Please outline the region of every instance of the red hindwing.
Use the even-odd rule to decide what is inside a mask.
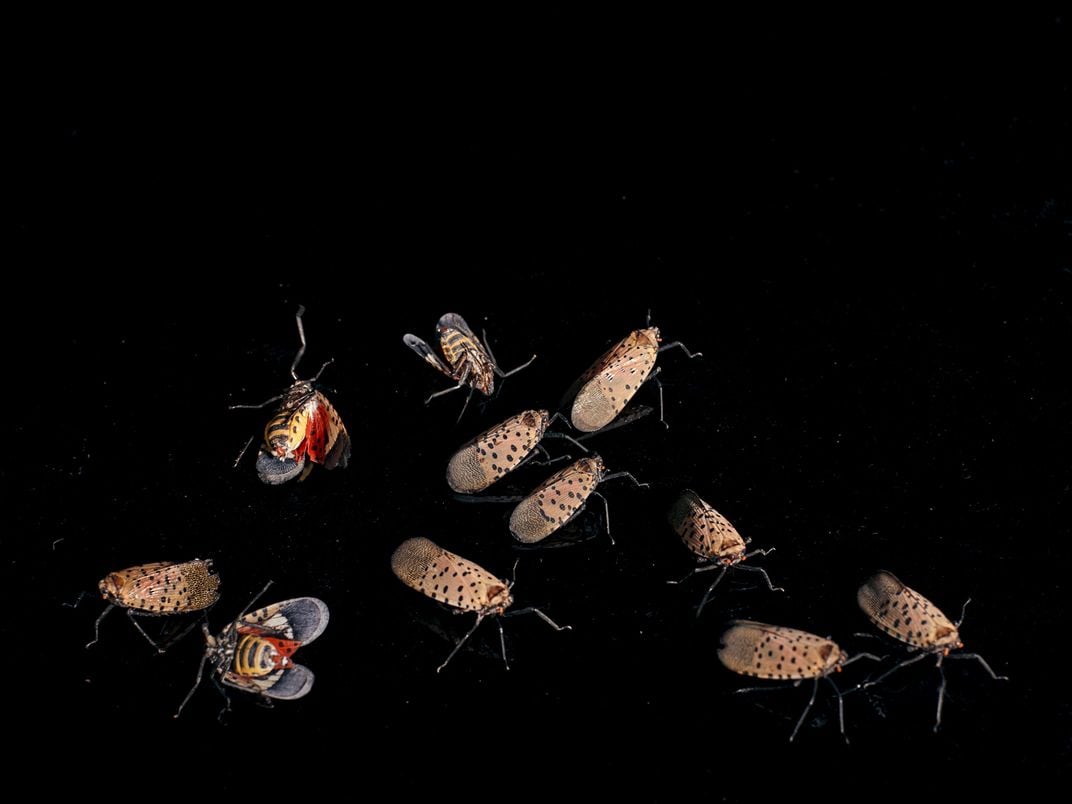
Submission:
[[[330,416],[329,409],[323,404],[317,404],[314,410],[309,417],[307,423],[306,437],[303,442],[302,448],[308,455],[309,459],[316,463],[323,464],[327,457],[330,447],[329,441],[330,437]]]

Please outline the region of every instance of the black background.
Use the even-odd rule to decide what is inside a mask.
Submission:
[[[419,66],[402,49],[380,59],[338,52],[297,68],[284,56],[202,76],[142,76],[136,59],[100,81],[66,65],[13,124],[9,351],[9,556],[28,693],[24,734],[46,733],[64,754],[153,773],[187,759],[239,786],[251,766],[289,781],[312,774],[420,786],[433,776],[510,791],[575,779],[668,797],[683,785],[782,784],[812,772],[833,783],[854,772],[909,794],[930,780],[1038,775],[1067,768],[1071,750],[1067,694],[1045,695],[1066,621],[1064,564],[1068,503],[1070,233],[1068,35],[1062,19],[862,23],[851,43],[821,21],[728,22],[708,39],[683,40],[689,21],[635,19],[629,33],[550,14],[546,46],[517,54],[509,36],[480,57],[462,47]],[[592,440],[611,468],[632,471],[652,488],[607,485],[617,548],[600,537],[557,550],[516,551],[504,524],[510,508],[450,500],[442,470],[457,445],[518,409],[556,406],[567,387],[609,345],[644,323],[648,310],[663,333],[705,356],[661,355],[669,431],[652,417]],[[98,606],[60,607],[113,568],[197,556],[216,559],[225,595],[209,617],[218,630],[270,578],[272,599],[316,594],[332,607],[329,631],[300,655],[318,678],[308,698],[267,711],[238,693],[226,725],[216,724],[220,697],[206,684],[177,723],[170,717],[196,672],[198,636],[156,658],[119,614],[104,620],[101,643],[86,652]],[[826,695],[793,747],[786,742],[806,689],[742,697],[714,654],[721,623],[742,615],[831,635],[850,651],[872,648],[853,598],[857,585],[878,567],[891,569],[953,616],[972,597],[961,636],[1012,682],[994,682],[969,663],[952,663],[944,728],[932,735],[936,672],[915,666],[873,696],[846,699],[851,746],[841,744]],[[258,483],[250,460],[232,471],[233,457],[268,415],[226,409],[280,392],[296,345],[293,311],[306,304],[307,374],[333,356],[323,379],[355,442],[351,468],[273,489]],[[400,585],[388,569],[392,548],[409,536],[424,535],[504,576],[520,555],[516,598],[575,628],[559,635],[530,617],[506,621],[511,672],[497,658],[497,632],[488,625],[439,677],[433,670],[468,624]],[[760,590],[752,573],[729,578],[699,622],[692,616],[704,585],[668,586],[691,562],[664,519],[675,491],[692,486],[772,556],[760,560],[787,595]],[[405,331],[432,340],[437,317],[449,309],[487,330],[504,369],[538,353],[538,360],[455,427],[461,394],[421,404],[447,383],[401,345]],[[531,466],[510,477],[507,492],[534,486],[547,472]],[[573,532],[597,536],[601,518],[590,511]],[[527,65],[516,72],[501,69],[509,54]]]

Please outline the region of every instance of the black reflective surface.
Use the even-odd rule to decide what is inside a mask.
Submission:
[[[717,108],[700,111],[629,72],[592,108],[581,99],[550,103],[526,82],[531,101],[490,116],[477,94],[457,104],[432,80],[401,115],[386,90],[372,91],[357,128],[320,96],[240,109],[214,99],[206,107],[132,115],[93,105],[22,126],[16,298],[24,317],[8,344],[18,349],[9,392],[9,565],[16,580],[27,666],[35,682],[29,731],[49,720],[73,756],[91,756],[106,770],[116,747],[136,750],[152,775],[165,755],[224,775],[232,786],[279,747],[332,776],[423,781],[451,773],[508,791],[574,779],[663,793],[695,783],[718,795],[790,772],[909,780],[913,768],[949,768],[947,776],[1040,773],[1068,766],[1068,695],[1047,695],[1065,613],[1069,418],[1068,91],[1051,71],[983,72],[948,82],[880,70],[866,80],[815,67],[809,74],[753,72],[719,90]],[[602,535],[599,506],[574,525],[577,545],[518,551],[505,527],[511,506],[454,501],[442,476],[451,452],[475,433],[525,407],[555,407],[570,384],[608,346],[645,322],[648,309],[667,341],[680,340],[705,356],[660,355],[668,430],[654,416],[590,440],[612,470],[629,470],[652,487],[606,486],[616,548]],[[326,635],[297,655],[318,677],[308,698],[267,711],[239,692],[224,726],[215,721],[222,699],[206,684],[177,723],[170,717],[193,679],[202,643],[196,633],[158,658],[118,613],[104,620],[100,644],[84,651],[100,606],[60,607],[109,571],[141,562],[212,556],[224,580],[224,598],[208,617],[217,631],[271,578],[268,600],[315,594],[332,608]],[[807,688],[734,697],[739,680],[716,661],[719,627],[738,616],[829,634],[849,651],[877,649],[855,604],[855,588],[876,568],[890,569],[954,617],[971,596],[962,638],[1012,681],[994,682],[969,663],[953,663],[942,732],[932,735],[937,674],[927,661],[874,692],[845,699],[851,746],[839,740],[831,697],[823,693],[794,746],[786,739],[809,694]],[[351,467],[273,488],[257,481],[251,454],[234,470],[234,457],[270,414],[226,409],[283,391],[296,345],[293,312],[307,306],[305,375],[334,357],[322,380],[355,442]],[[533,617],[505,621],[510,672],[498,657],[498,633],[489,622],[440,676],[434,670],[469,624],[399,584],[387,566],[395,545],[422,534],[505,577],[518,558],[516,604],[538,606],[573,631],[557,634]],[[691,486],[771,556],[756,560],[787,593],[767,592],[752,573],[730,574],[698,621],[703,580],[669,587],[692,563],[664,518],[675,492]],[[437,317],[453,310],[487,332],[503,368],[539,358],[455,426],[462,393],[421,404],[448,383],[401,344],[406,331],[431,341]],[[525,492],[552,470],[525,466],[492,493]],[[1054,48],[1061,35],[1042,23],[1029,31]],[[858,665],[836,679],[846,689],[868,672]],[[657,407],[656,389],[644,387],[635,402]],[[60,281],[56,266],[82,274]]]

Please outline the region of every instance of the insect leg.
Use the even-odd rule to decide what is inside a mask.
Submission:
[[[669,430],[669,426],[664,417],[664,396],[662,383],[657,379],[657,375],[661,372],[661,367],[656,367],[647,378],[647,380],[653,380],[658,390],[659,398],[659,421]]]
[[[501,378],[506,378],[520,371],[530,365],[538,356],[534,353],[528,361],[508,372],[503,372],[500,368],[487,339],[486,330],[482,330],[483,343],[486,350],[491,359],[494,372]]]
[[[860,659],[866,659],[879,662],[883,661],[886,657],[880,657],[870,653],[865,653],[856,654],[841,664],[842,668],[847,666]]]
[[[259,404],[254,405],[250,404],[237,404],[228,406],[228,410],[243,409],[258,409],[263,408],[283,398],[283,395],[277,395]]]
[[[922,652],[897,664],[877,677],[869,680],[861,684],[858,684],[856,689],[866,689],[880,683],[898,670],[902,668],[915,663],[932,654]]]
[[[484,614],[477,614],[476,620],[473,626],[456,645],[441,665],[436,670],[437,673],[441,672],[449,663],[464,644],[465,644],[482,622],[485,616]]]
[[[702,357],[702,353],[700,352],[691,353],[681,341],[676,341],[669,344],[665,344],[658,349],[659,354],[672,348],[679,348],[691,359]]]
[[[444,395],[448,394],[465,387],[466,383],[463,379],[457,385],[439,392],[434,393],[425,400],[424,404],[429,404],[434,399]]]
[[[208,657],[207,650],[202,656],[199,664],[197,673],[194,684],[184,698],[173,717],[178,718],[181,714],[182,710],[192,697],[199,685],[202,678],[204,665]],[[204,628],[206,634],[208,630],[206,625]]]
[[[824,677],[834,690],[838,700],[838,708],[839,724],[840,734],[848,745],[849,740],[845,732],[844,710],[843,699],[843,695],[840,690],[828,675]]]
[[[604,482],[622,477],[625,477],[629,479],[636,485],[640,487],[650,487],[650,483],[638,481],[630,472],[624,471],[619,471],[606,475],[601,478],[600,482]]]
[[[461,420],[472,398],[475,388],[471,386],[469,393],[466,398],[466,400],[460,413],[456,420],[456,424],[460,423]]]
[[[744,555],[740,560],[743,561],[756,555],[766,556],[775,551],[776,550],[775,546],[770,548],[762,549],[757,549],[749,552]]]
[[[715,589],[725,576],[728,569],[728,565],[722,565],[722,570],[714,582],[708,588],[697,610],[696,616],[698,619],[701,615],[703,610]]]
[[[150,644],[156,650],[159,655],[165,652],[147,633],[137,621],[135,618],[135,611],[132,609],[127,609],[127,615],[133,625],[139,632]]]
[[[793,742],[808,713],[813,705],[817,695],[818,685],[820,679],[816,678],[813,683],[813,690],[811,696],[794,729],[789,739],[789,742]]]
[[[83,590],[74,601],[75,602],[70,603],[64,602],[60,604],[64,607],[73,608],[77,608],[78,606],[86,595],[86,592]]]
[[[736,565],[737,569],[761,573],[764,578],[768,586],[771,591],[785,591],[783,587],[775,587],[772,583],[766,571],[762,567],[740,564]]]
[[[510,668],[508,661],[506,651],[504,630],[502,625],[501,618],[496,618],[496,622],[500,635],[501,654],[504,662],[505,669],[509,672]]]
[[[95,644],[99,641],[99,627],[101,622],[110,611],[114,608],[114,604],[109,603],[105,610],[100,614],[95,623],[94,630],[94,639],[85,645],[86,649]]]
[[[508,612],[505,616],[518,616],[524,614],[532,613],[537,615],[541,619],[557,631],[572,630],[572,625],[560,626],[539,609],[534,607],[526,607],[524,608],[515,610]]]
[[[543,438],[557,438],[566,440],[573,444],[587,454],[590,451],[576,439],[566,434],[549,432],[545,432]]]
[[[164,653],[175,644],[187,636],[199,624],[199,620],[195,620],[183,629],[175,636],[168,637],[161,647],[158,647],[158,653]]]
[[[244,456],[249,447],[253,442],[256,436],[251,436],[246,443],[238,455],[233,465],[233,468],[237,468],[240,462]]]
[[[979,662],[988,673],[994,680],[1009,680],[1008,676],[996,674],[994,670],[989,665],[981,655],[973,653],[958,653],[952,654],[945,658],[952,659],[973,659]]]
[[[605,497],[597,491],[592,491],[590,496],[598,497],[602,500],[605,511],[605,526],[608,537],[610,540],[613,547],[616,543],[611,533],[610,525],[609,506]]]
[[[946,678],[941,656],[939,656],[937,667],[939,671],[941,680],[939,685],[936,718],[933,730],[936,734],[939,729],[942,717],[942,713],[946,688]]]
[[[710,563],[703,566],[695,568],[688,574],[679,580],[668,580],[666,584],[677,585],[684,583],[696,574],[709,571],[720,568],[725,569],[725,566],[719,563]]]
[[[306,342],[302,320],[302,317],[305,311],[304,305],[300,305],[296,314],[296,322],[301,345],[295,357],[291,367],[290,372],[296,382],[298,378],[296,371],[298,365],[304,354],[306,347]]]

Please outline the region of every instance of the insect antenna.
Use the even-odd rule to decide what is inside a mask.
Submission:
[[[331,358],[324,363],[322,365],[314,377],[309,382],[313,383],[317,382],[324,371],[328,367],[333,364],[335,359]]]
[[[302,320],[305,309],[304,305],[299,305],[296,315],[296,322],[301,345],[297,352],[291,367],[290,372],[294,381],[298,380],[296,369],[302,358],[306,349],[306,342]]]
[[[962,608],[959,619],[953,624],[959,629],[965,618],[967,606],[972,600],[969,596],[965,601],[962,606]]]
[[[269,580],[265,585],[250,601],[247,605],[240,613],[236,619],[239,619],[249,612],[249,611],[254,605],[267,591],[273,585],[274,581]]]

